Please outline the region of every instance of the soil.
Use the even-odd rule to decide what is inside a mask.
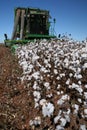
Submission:
[[[19,96],[20,99],[20,87],[22,90],[22,87],[20,83],[20,79],[18,78],[21,74],[22,73],[22,69],[19,67],[17,58],[12,53],[10,49],[1,44],[0,47],[0,130],[4,130],[15,129],[16,125],[15,126],[14,121],[15,115],[20,108],[18,106],[18,109],[14,103],[13,104],[13,99],[14,99]]]

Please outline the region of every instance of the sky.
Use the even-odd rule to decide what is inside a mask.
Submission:
[[[51,11],[50,12],[51,17],[52,15],[52,19],[49,21],[53,21],[54,18],[56,18],[55,30],[56,34],[56,35],[61,34],[67,34],[65,35],[71,34],[71,37],[76,40],[82,41],[83,40],[87,37],[87,0],[1,0],[0,3],[0,42],[3,42],[4,40],[4,33],[6,33],[8,34],[8,38],[10,39],[12,34],[14,23],[14,8],[19,7],[30,7],[43,9]]]

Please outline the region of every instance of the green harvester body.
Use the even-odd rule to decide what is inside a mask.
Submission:
[[[49,18],[50,18],[49,11],[45,10],[42,10],[38,8],[21,8],[19,7],[15,9],[14,24],[13,30],[12,37],[11,39],[7,39],[6,37],[5,42],[5,44],[12,45],[12,44],[21,43],[27,43],[31,40],[36,39],[41,39],[45,38],[48,39],[52,38],[56,38],[56,36],[54,34],[50,35],[49,32],[50,25]]]

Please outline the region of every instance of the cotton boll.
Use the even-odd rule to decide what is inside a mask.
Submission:
[[[69,77],[72,77],[74,75],[71,73],[69,73]]]
[[[87,67],[87,63],[84,63],[83,68],[86,69]]]
[[[30,75],[26,76],[25,75],[25,79],[29,80],[29,82],[32,78],[32,76],[28,76]]]
[[[76,60],[77,65],[81,64],[80,63],[80,61],[78,60]]]
[[[36,81],[35,80],[33,87],[36,91],[37,88],[39,88]]]
[[[82,90],[81,86],[78,85],[74,83],[71,85],[71,87],[76,89],[80,94],[83,92],[83,88]]]
[[[41,104],[39,105],[43,105],[42,106],[46,104],[47,103],[46,99],[41,99],[39,103]]]
[[[37,61],[36,60],[36,65],[40,67],[41,67],[41,64]]]
[[[61,94],[60,91],[57,91],[57,95],[60,95]]]
[[[82,103],[82,101],[79,97],[78,100],[78,102]]]
[[[58,114],[54,119],[54,123],[56,124],[61,117],[61,115],[62,111],[60,110]]]
[[[43,81],[43,76],[40,75],[40,80]]]
[[[54,57],[57,57],[58,56],[56,52],[54,55]]]
[[[83,58],[87,58],[87,54],[86,53],[82,53],[84,54],[81,54],[82,59]]]
[[[84,125],[80,125],[80,130],[86,130],[86,126]]]
[[[60,75],[61,79],[63,77],[65,77],[65,73],[61,73]]]
[[[37,102],[35,102],[35,107],[33,108],[35,108],[39,107],[39,103]]]
[[[82,84],[81,81],[78,81],[78,84],[81,85]]]
[[[57,88],[58,90],[61,86],[62,85],[58,84]]]
[[[40,73],[39,72],[35,72],[32,74],[32,78],[33,76],[36,80],[39,79],[40,75]]]
[[[40,70],[40,71],[45,73],[49,72],[46,68],[42,66]]]
[[[85,99],[87,99],[87,92],[84,92]]]
[[[32,60],[32,64],[33,63],[39,59],[39,58],[40,57],[35,54],[33,54]]]
[[[53,116],[54,108],[54,107],[52,103],[47,103],[43,105],[42,109],[42,113],[44,117],[48,116],[49,118],[52,114]]]
[[[44,63],[47,64],[48,64],[48,60],[46,59],[44,59]]]
[[[78,74],[79,73],[81,72],[81,68],[78,67],[77,70]]]
[[[54,74],[58,74],[58,73],[57,69],[54,69]]]
[[[72,111],[68,108],[66,113],[69,114],[70,114],[70,111]]]
[[[66,94],[67,95],[63,95],[57,102],[58,105],[62,105],[67,99],[68,101],[70,97]]]
[[[60,54],[63,55],[64,55],[64,54],[63,50],[60,50]]]
[[[87,117],[87,109],[84,109],[84,113]]]
[[[86,83],[85,88],[87,88],[87,84]]]
[[[39,98],[35,97],[34,98],[35,103],[37,103],[39,100]]]
[[[49,87],[49,82],[45,82],[44,85],[45,87]]]
[[[65,118],[61,118],[60,120],[61,122],[61,126],[65,126],[66,122],[66,119]]]
[[[65,92],[62,91],[59,93],[63,94]]]
[[[68,63],[69,62],[68,58],[65,58],[64,61],[64,63]]]
[[[64,63],[65,67],[67,67],[69,66],[69,60],[70,59],[66,58],[64,60],[65,65]]]
[[[50,77],[50,74],[47,74],[47,77]]]
[[[34,97],[37,97],[35,98],[40,99],[41,96],[39,91],[34,91],[33,93]]]
[[[64,72],[62,75],[64,78],[66,76]]]
[[[77,114],[79,109],[79,105],[76,104],[71,107],[74,107],[74,114]]]
[[[72,85],[69,85],[70,90],[72,87]]]
[[[70,80],[69,78],[66,82],[66,85],[69,85],[70,81]]]
[[[51,68],[51,64],[48,63],[47,65],[50,69]]]
[[[20,55],[23,56],[25,55],[25,52],[22,50],[20,50]]]
[[[58,106],[59,105],[61,105],[65,102],[61,99],[57,101]]]
[[[59,80],[60,80],[60,77],[58,75],[56,79]]]
[[[34,121],[34,125],[40,125],[41,123],[41,117],[37,116],[39,117],[35,117]]]
[[[77,79],[81,79],[82,77],[81,73],[80,75],[79,73],[77,76]]]
[[[54,123],[56,124],[60,118],[62,116],[56,116],[54,119]]]
[[[56,128],[56,130],[64,130],[64,129],[61,125],[57,125]]]
[[[81,96],[83,91],[83,90],[80,86],[77,88],[76,89],[80,94]]]
[[[41,117],[38,116],[37,118],[36,116],[34,120],[30,120],[29,124],[31,125],[29,126],[35,125],[36,126],[41,124]]]
[[[27,51],[25,54],[25,59],[28,59],[29,58],[28,53]]]
[[[70,65],[69,68],[71,70],[73,70],[73,66]]]
[[[34,123],[33,120],[30,120],[29,124],[30,124],[31,127]]]
[[[45,82],[44,85],[47,89],[48,91],[50,88],[49,84],[50,86],[49,82]]]
[[[20,66],[22,66],[23,68],[24,74],[27,69],[28,69],[28,65],[26,61],[22,61],[20,64]]]
[[[31,64],[27,67],[30,69],[33,69],[34,66]]]
[[[87,106],[87,101],[84,101],[84,106]]]
[[[66,114],[64,115],[67,122],[70,122],[70,116]]]
[[[53,96],[51,92],[50,94],[46,95],[46,97],[51,98]]]
[[[58,63],[57,66],[60,66],[60,63]]]

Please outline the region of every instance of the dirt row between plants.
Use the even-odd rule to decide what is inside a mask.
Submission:
[[[10,49],[5,47],[5,46],[1,44],[0,47],[0,130],[8,130],[13,127],[14,130],[14,128],[16,129],[12,121],[14,120],[14,113],[16,113],[16,109],[12,102],[11,101],[13,97],[19,94],[20,83],[20,79],[19,78],[21,74],[22,70],[20,67],[19,67],[17,58],[13,55]]]

